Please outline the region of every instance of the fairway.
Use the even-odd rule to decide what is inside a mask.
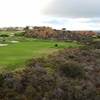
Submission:
[[[81,46],[76,43],[72,42],[62,42],[47,40],[30,39],[29,39],[24,39],[26,40],[20,41],[17,43],[9,43],[9,41],[7,46],[4,46],[0,47],[0,67],[1,71],[3,69],[12,69],[12,70],[17,68],[17,65],[21,65],[25,63],[28,59],[30,59],[34,57],[40,57],[45,56],[54,52],[55,51],[62,49],[63,48],[77,47]],[[58,45],[56,48],[55,44],[59,44]]]

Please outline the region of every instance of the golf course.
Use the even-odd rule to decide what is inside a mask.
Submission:
[[[76,48],[80,46],[80,45],[75,42],[67,42],[61,41],[49,40],[39,39],[29,38],[23,37],[14,36],[10,37],[6,37],[4,42],[1,41],[0,46],[0,69],[1,71],[6,70],[14,70],[20,68],[22,68],[25,63],[30,59],[32,58],[43,57],[48,55],[59,50],[66,48]]]

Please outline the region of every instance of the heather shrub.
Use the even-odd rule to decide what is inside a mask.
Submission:
[[[78,63],[73,61],[68,61],[63,64],[59,66],[59,72],[63,75],[67,77],[76,78],[81,78],[85,76],[84,70],[82,65],[81,67],[81,64]]]
[[[95,41],[91,43],[91,47],[93,47],[95,49],[100,49],[100,41]]]
[[[1,73],[0,75],[0,88],[3,84],[4,80],[4,77]]]

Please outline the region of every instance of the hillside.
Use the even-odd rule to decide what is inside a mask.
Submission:
[[[1,65],[0,68],[1,71],[0,76],[0,100],[67,100],[80,100],[99,100],[100,98],[100,44],[100,37],[93,32],[89,31],[81,32],[83,31],[66,31],[65,29],[61,30],[55,30],[48,28],[38,29],[36,29],[40,27],[36,27],[34,32],[34,29],[27,29],[27,28],[22,32],[23,31],[17,33],[17,32],[13,33],[13,37],[10,32],[3,32],[0,36],[0,43],[2,44],[0,48],[0,55],[2,55],[0,58]],[[48,29],[48,31],[44,30]],[[3,45],[6,44],[8,45]]]
[[[28,27],[27,27],[23,30],[25,30],[24,36],[28,37],[39,38],[46,39],[50,39],[65,40],[75,40],[80,41],[84,39],[82,38],[86,39],[91,37],[97,34],[95,33],[97,32],[89,31],[69,31],[64,28],[61,30],[54,29],[50,27],[32,27],[31,29]]]
[[[96,100],[100,99],[100,67],[100,50],[95,48],[94,49],[94,45],[91,45],[91,48],[87,46],[83,48],[79,49],[68,49],[62,50],[53,54],[52,54],[45,58],[41,58],[33,59],[29,60],[29,61],[26,66],[28,67],[21,71],[19,71],[1,74],[0,77],[0,99],[3,100],[66,100],[67,97],[67,100]]]

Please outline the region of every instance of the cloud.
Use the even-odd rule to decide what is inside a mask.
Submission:
[[[66,28],[68,30],[100,30],[100,20],[99,22],[100,18],[68,18],[56,17],[52,17],[48,16],[50,17],[44,17],[43,22],[42,20],[43,25],[52,26],[54,28],[61,29],[62,28]]]
[[[53,0],[44,11],[44,14],[49,15],[58,16],[65,17],[80,18],[87,18],[100,17],[100,10],[99,12],[100,8],[100,0]]]
[[[48,6],[44,9],[44,15],[45,15],[50,17],[51,15],[52,19],[48,21],[45,21],[50,24],[54,24],[65,27],[70,30],[100,30],[100,5],[99,7],[100,3],[100,0],[52,0]],[[53,18],[54,16],[54,20]]]
[[[96,24],[100,23],[100,18],[91,18],[91,19],[86,22],[88,23],[92,23]]]
[[[40,23],[42,16],[42,9],[44,9],[44,7],[48,4],[50,0],[0,0],[0,27],[4,27],[15,26],[26,26],[30,25],[30,26],[34,25],[38,25]]]

